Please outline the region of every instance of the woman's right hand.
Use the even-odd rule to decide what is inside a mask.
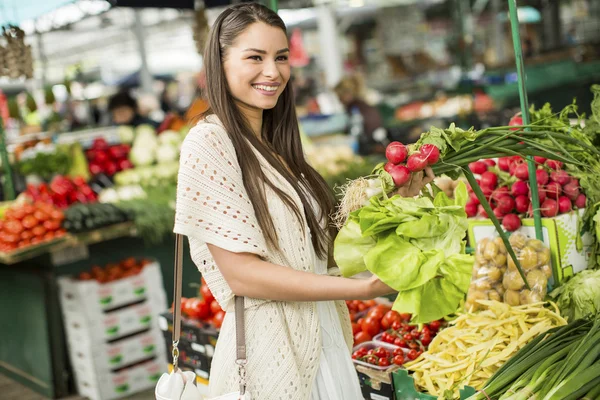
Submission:
[[[393,289],[383,282],[375,275],[374,275],[365,281],[368,286],[367,291],[368,299],[374,299],[374,298],[391,294],[398,292]]]

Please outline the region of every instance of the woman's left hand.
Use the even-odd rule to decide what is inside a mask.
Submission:
[[[435,175],[431,167],[426,167],[424,171],[417,172],[411,174],[411,178],[406,184],[399,188],[397,190],[393,195],[397,194],[403,197],[413,197],[418,195],[425,186],[434,180]]]

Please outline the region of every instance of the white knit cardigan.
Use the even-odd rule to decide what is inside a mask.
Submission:
[[[188,134],[182,146],[178,179],[175,232],[188,236],[192,258],[218,302],[227,312],[221,329],[210,372],[210,397],[238,390],[235,344],[235,323],[233,308],[233,294],[205,244],[209,243],[232,252],[244,252],[256,254],[266,261],[298,270],[314,272],[315,263],[324,262],[316,256],[304,212],[300,222],[274,192],[265,185],[268,206],[279,240],[280,251],[272,250],[266,243],[243,183],[243,178],[234,147],[227,133],[216,116],[210,116],[196,125]],[[320,324],[314,302],[286,302],[247,298],[245,302],[246,315],[245,324],[248,363],[247,372],[248,388],[253,397],[260,400],[309,399],[321,352],[321,339]],[[290,196],[302,211],[302,204],[297,194],[282,176],[254,149],[263,170],[270,179]],[[352,335],[347,308],[343,300],[336,303],[344,333],[344,338],[350,350],[352,344]]]

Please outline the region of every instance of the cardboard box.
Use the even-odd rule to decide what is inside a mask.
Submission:
[[[165,355],[158,355],[155,358],[131,367],[113,372],[99,373],[90,369],[84,364],[76,363],[73,365],[76,378],[77,389],[80,395],[87,397],[91,400],[111,400],[127,396],[137,392],[155,387],[156,384],[162,374],[167,371]]]
[[[592,236],[587,232],[581,232],[580,221],[585,210],[581,210],[551,218],[542,218],[542,225],[545,245],[550,248],[553,277],[549,282],[552,287],[558,285],[566,279],[587,268],[588,260],[591,252]],[[498,235],[495,228],[489,219],[469,219],[469,226],[468,230],[469,242],[472,247],[480,240],[487,237],[494,237]],[[534,219],[522,219],[523,226],[517,231],[535,239]]]
[[[154,302],[150,299],[141,303],[107,313],[93,314],[89,314],[82,310],[77,312],[63,309],[63,313],[65,326],[68,337],[79,338],[87,343],[99,344],[118,339],[135,333],[144,331],[153,328],[158,328],[158,315],[166,308],[163,302]]]
[[[91,343],[85,338],[75,335],[71,335],[68,339],[68,343],[69,353],[73,363],[85,363],[89,366],[88,368],[104,372],[113,371],[120,368],[149,358],[150,357],[163,356],[166,350],[162,333],[156,329],[109,343]]]
[[[82,310],[90,314],[98,315],[106,311],[152,298],[157,302],[164,303],[166,309],[166,295],[164,291],[161,269],[158,262],[154,262],[145,266],[141,272],[136,276],[125,278],[112,282],[101,284],[94,280],[84,281],[77,280],[72,277],[59,277],[60,296],[63,309],[76,312]]]
[[[199,351],[205,354],[209,357],[213,356],[218,337],[218,331],[210,324],[195,320],[182,318],[180,343],[183,341],[195,345]],[[172,334],[173,315],[168,312],[160,315],[159,320],[159,326],[162,331],[168,334],[169,338]]]

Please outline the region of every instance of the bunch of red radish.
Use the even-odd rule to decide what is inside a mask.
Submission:
[[[507,231],[515,231],[521,227],[521,221],[520,216],[533,214],[530,186],[528,182],[529,178],[529,169],[526,160],[519,156],[498,158],[497,168],[494,160],[482,160],[469,164],[470,171],[479,176],[478,182],[494,213]],[[586,197],[581,191],[578,180],[572,177],[563,169],[563,163],[559,161],[546,159],[542,157],[534,157],[540,206],[540,211],[543,217],[552,217],[569,212],[575,209],[585,208],[586,202]],[[465,207],[468,217],[480,216],[488,219],[487,214],[474,193],[470,188],[470,198]],[[510,186],[504,185],[499,185],[499,176],[494,170],[499,170],[507,172],[516,179]]]
[[[422,170],[437,163],[440,157],[440,152],[437,146],[430,144],[425,144],[421,146],[419,150],[409,156],[407,147],[401,143],[396,141],[390,143],[386,149],[386,157],[389,162],[384,165],[384,170],[390,174],[396,187],[402,186],[410,180],[411,174]]]

